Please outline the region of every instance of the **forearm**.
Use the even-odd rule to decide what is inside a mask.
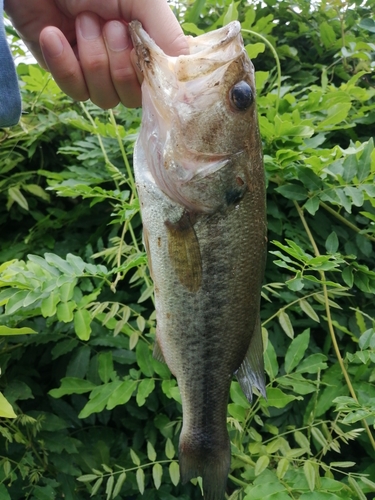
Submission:
[[[19,120],[21,112],[21,102],[16,72],[12,57],[6,39],[3,18],[3,0],[0,0],[0,127],[7,127],[17,124]]]

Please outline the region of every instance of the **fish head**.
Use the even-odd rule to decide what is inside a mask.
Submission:
[[[228,197],[228,184],[240,196],[246,189],[248,178],[245,165],[249,160],[258,165],[262,161],[261,146],[258,129],[255,94],[254,68],[243,45],[240,22],[235,21],[220,29],[195,37],[188,37],[189,54],[176,57],[166,55],[147,34],[136,20],[130,24],[133,42],[144,78],[142,86],[143,114],[141,138],[145,143],[147,163],[158,187],[174,201],[191,211],[210,213],[222,207]]]

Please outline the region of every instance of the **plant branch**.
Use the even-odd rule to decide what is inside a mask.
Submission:
[[[344,217],[337,212],[324,202],[320,201],[320,206],[323,208],[348,227],[357,233],[359,233],[363,234],[363,236],[370,240],[370,241],[375,242],[375,237],[372,236],[365,233],[361,233],[361,231],[358,227],[349,221]]]
[[[263,41],[270,49],[276,61],[277,71],[277,92],[276,109],[277,114],[278,112],[281,89],[281,69],[280,60],[277,53],[276,49],[268,39],[262,35],[254,31],[246,29],[241,29],[242,32],[247,33],[256,37],[257,37]]]
[[[353,399],[358,403],[358,399],[345,366],[338,344],[332,320],[327,287],[325,283],[326,280],[324,271],[319,271],[323,282],[322,285],[325,302],[325,306],[329,331],[336,356],[350,393]],[[315,256],[319,258],[320,253],[316,243],[305,218],[303,211],[297,202],[293,201],[314,251]],[[370,429],[366,421],[362,420],[362,424],[366,430],[373,448],[375,451],[375,441]]]

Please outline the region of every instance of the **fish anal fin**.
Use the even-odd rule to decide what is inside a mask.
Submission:
[[[194,228],[192,217],[188,212],[184,212],[181,218],[177,223],[165,222],[168,238],[168,250],[172,265],[177,276],[181,284],[185,286],[190,292],[197,292],[201,286],[202,278],[202,265],[199,244]]]
[[[266,398],[265,376],[264,369],[263,346],[261,327],[259,315],[258,315],[249,347],[243,362],[237,371],[236,376],[241,387],[245,395],[250,403],[252,400],[253,388],[255,387],[262,396]]]

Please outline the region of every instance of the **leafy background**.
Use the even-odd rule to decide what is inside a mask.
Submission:
[[[62,93],[48,75],[33,64],[18,64],[25,113],[19,126],[0,131],[0,413],[0,499],[100,499],[201,499],[200,481],[180,485],[176,449],[182,420],[179,390],[167,367],[151,358],[155,327],[152,284],[142,243],[139,206],[132,173],[132,153],[142,112],[121,107],[105,112],[88,103],[74,103]],[[375,1],[266,1],[259,3],[223,0],[175,1],[173,8],[187,34],[200,34],[238,18],[242,22],[244,41],[257,69],[258,106],[268,188],[269,253],[263,292],[262,314],[268,399],[257,399],[251,407],[234,381],[228,411],[228,427],[232,444],[232,462],[226,498],[233,500],[283,499],[375,499],[375,330],[375,275],[373,247],[375,240],[375,133]],[[8,36],[16,55],[22,54],[15,32],[8,26]]]

